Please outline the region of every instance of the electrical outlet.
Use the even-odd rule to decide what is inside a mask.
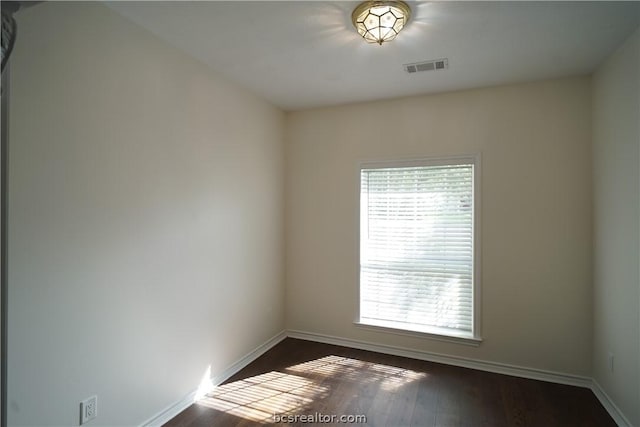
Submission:
[[[611,373],[615,372],[614,371],[614,357],[613,353],[609,353],[608,356],[608,366]]]
[[[80,425],[84,424],[93,419],[97,417],[97,396],[95,395],[83,400],[80,404]]]

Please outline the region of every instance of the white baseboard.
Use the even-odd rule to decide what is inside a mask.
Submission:
[[[211,380],[214,385],[219,385],[235,374],[269,350],[282,341],[287,337],[286,331],[283,330],[249,353],[223,371],[213,376]]]
[[[619,427],[634,427],[623,413],[601,387],[596,380],[588,377],[579,376],[500,363],[477,360],[409,349],[400,347],[390,346],[326,335],[295,330],[290,330],[286,333],[288,337],[348,347],[428,361],[501,374],[567,385],[577,386],[590,389]]]
[[[422,360],[507,375],[562,384],[590,388],[592,384],[591,378],[586,377],[506,364],[459,357],[392,346],[325,335],[294,330],[290,330],[286,333],[288,337],[337,345]]]
[[[174,403],[174,404],[158,413],[152,417],[141,424],[140,423],[140,427],[157,427],[161,426],[176,416],[181,412],[186,409],[192,404],[194,403],[196,392],[196,390],[194,390],[179,401]]]
[[[214,386],[219,385],[287,337],[342,346],[427,361],[507,375],[587,388],[591,389],[600,402],[617,424],[621,427],[634,427],[597,382],[593,378],[494,362],[466,358],[379,344],[333,336],[295,330],[289,330],[280,332],[224,370],[212,376],[211,382]],[[152,427],[161,426],[173,418],[194,403],[197,390],[194,390],[186,396],[141,424],[140,427]]]
[[[597,381],[593,378],[591,388],[593,392],[603,406],[614,420],[619,427],[633,427],[631,423],[604,390]]]
[[[287,337],[287,333],[283,330],[247,354],[239,360],[221,372],[217,373],[211,377],[211,383],[215,386],[222,383],[276,345]],[[194,403],[197,390],[193,390],[192,392],[173,404],[142,423],[139,427],[159,427],[173,418]]]

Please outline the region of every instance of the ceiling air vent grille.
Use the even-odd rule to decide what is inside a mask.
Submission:
[[[406,64],[402,64],[406,72],[411,74],[412,73],[427,71],[436,71],[446,69],[448,68],[448,59],[444,58],[444,59],[431,60],[414,63]]]

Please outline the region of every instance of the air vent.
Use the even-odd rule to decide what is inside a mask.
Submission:
[[[427,71],[442,70],[448,68],[448,59],[444,58],[445,59],[432,60],[419,62],[415,63],[406,64],[402,65],[407,73],[413,73]]]

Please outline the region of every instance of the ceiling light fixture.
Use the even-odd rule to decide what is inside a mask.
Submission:
[[[404,1],[367,1],[357,6],[352,14],[352,21],[359,34],[369,43],[376,43],[381,45],[385,42],[393,40],[407,23],[410,17],[410,8]]]

